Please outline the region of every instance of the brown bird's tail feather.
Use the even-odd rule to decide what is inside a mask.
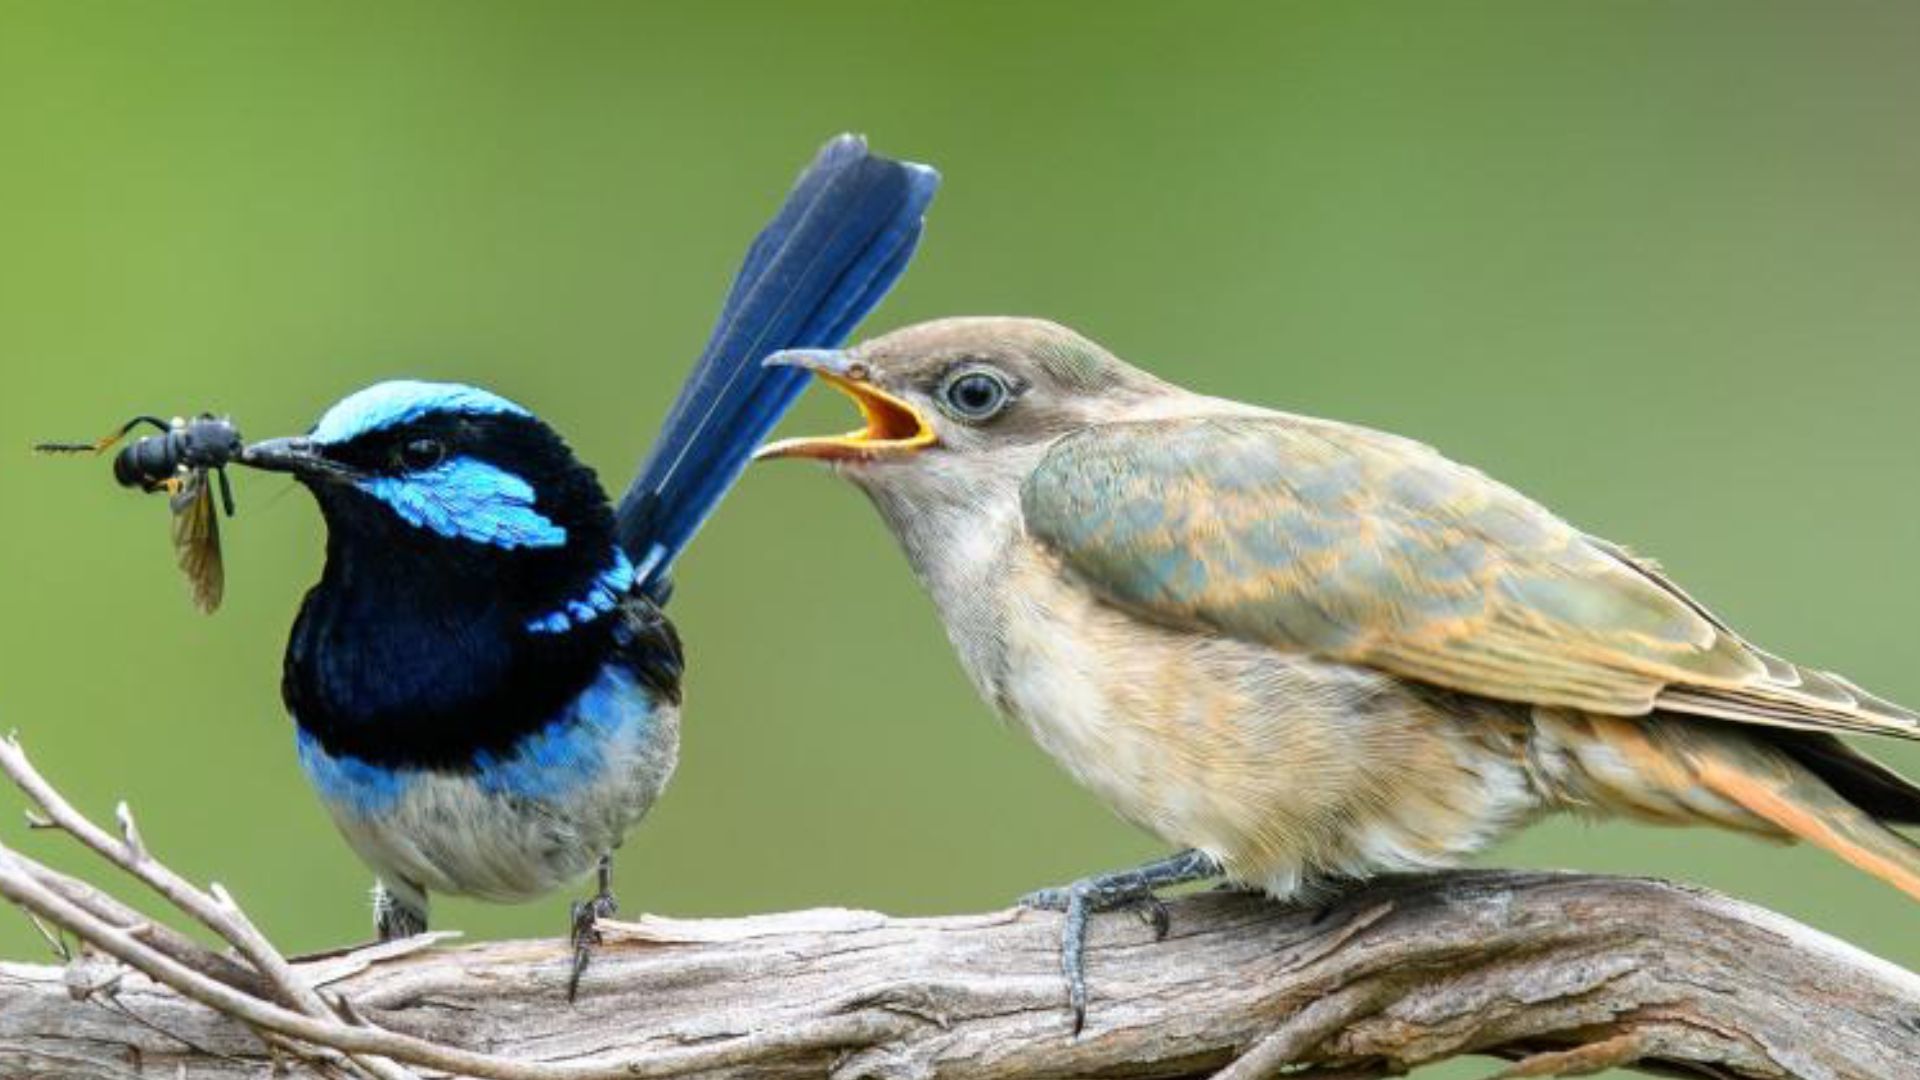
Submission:
[[[1899,825],[1920,825],[1920,787],[1893,770],[1857,751],[1837,737],[1826,733],[1772,729],[1754,733],[1811,771],[1846,800],[1883,823]]]
[[[1692,764],[1703,786],[1795,837],[1823,849],[1920,900],[1920,847],[1836,792],[1833,787],[1797,763],[1757,746],[1745,753],[1719,748],[1692,755]]]
[[[1920,845],[1894,830],[1888,823],[1913,821],[1920,806],[1920,788],[1827,735],[1790,733],[1778,737],[1746,726],[1662,714],[1636,719],[1536,711],[1536,731],[1547,738],[1552,759],[1573,767],[1552,770],[1565,800],[1575,807],[1593,807],[1669,824],[1706,823],[1814,844],[1920,900]]]

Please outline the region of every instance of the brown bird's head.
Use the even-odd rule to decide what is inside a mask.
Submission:
[[[891,472],[949,468],[962,459],[977,459],[1020,448],[1037,448],[1089,424],[1123,417],[1144,401],[1175,389],[1119,360],[1100,346],[1065,327],[1045,320],[1009,317],[956,317],[909,326],[845,350],[800,349],[773,354],[766,363],[804,368],[853,400],[865,423],[862,429],[836,436],[785,439],[762,448],[756,458],[808,458],[831,463],[865,485]]]
[[[763,447],[756,458],[806,458],[823,461],[864,491],[901,543],[917,573],[940,593],[961,589],[960,579],[991,563],[998,548],[1019,526],[1022,483],[1060,438],[1095,425],[1160,413],[1193,401],[1193,396],[1124,363],[1097,344],[1054,322],[1010,317],[969,317],[938,320],[905,328],[845,350],[796,350],[774,354],[766,363],[805,368],[854,401],[865,423],[859,430],[836,436],[787,439]]]

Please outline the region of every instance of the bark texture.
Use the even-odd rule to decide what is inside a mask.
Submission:
[[[1088,968],[1093,998],[1085,1033],[1073,1039],[1058,962],[1059,916],[1018,910],[960,918],[906,919],[835,909],[734,919],[613,922],[574,1005],[563,1000],[569,954],[556,940],[370,951],[292,966],[304,985],[317,988],[348,1037],[329,1048],[297,1032],[250,1025],[98,957],[61,967],[0,963],[0,1077],[261,1077],[275,1060],[292,1076],[326,1076],[377,1066],[527,1080],[609,1076],[917,1080],[1226,1076],[1379,1077],[1466,1053],[1508,1058],[1508,1076],[1576,1075],[1614,1065],[1709,1077],[1827,1080],[1920,1079],[1920,977],[1773,913],[1705,892],[1647,880],[1477,871],[1379,882],[1320,911],[1291,910],[1248,895],[1211,892],[1174,901],[1167,940],[1125,913],[1096,917]],[[418,1053],[416,1039],[459,1050],[460,1058]]]

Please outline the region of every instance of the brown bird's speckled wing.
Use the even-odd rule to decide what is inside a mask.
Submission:
[[[1797,667],[1754,648],[1666,579],[1655,566],[1574,529],[1530,499],[1417,443],[1360,428],[1279,415],[1143,421],[1097,426],[1064,438],[1051,449],[1022,488],[1027,531],[1104,598],[1144,618],[1371,667],[1435,685],[1494,698],[1632,717],[1661,709],[1771,725],[1920,736],[1920,717],[1833,676]]]

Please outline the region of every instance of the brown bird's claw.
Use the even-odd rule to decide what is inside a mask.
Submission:
[[[1164,939],[1170,926],[1169,911],[1153,890],[1218,876],[1222,872],[1217,862],[1204,853],[1191,850],[1137,868],[1083,878],[1067,886],[1041,889],[1020,898],[1019,905],[1033,909],[1064,912],[1060,960],[1068,986],[1073,1035],[1077,1037],[1084,1028],[1089,995],[1085,975],[1085,951],[1089,914],[1131,908],[1154,930],[1156,940]]]

